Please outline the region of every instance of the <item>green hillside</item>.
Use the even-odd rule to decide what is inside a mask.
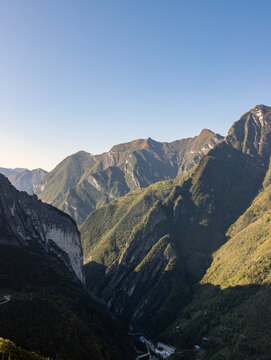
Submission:
[[[43,183],[44,188],[42,193],[40,196],[41,199],[46,199],[46,202],[51,203],[60,199],[69,189],[73,187],[79,182],[81,178],[85,173],[87,171],[96,164],[95,160],[87,153],[82,151],[70,156],[65,159],[51,172],[44,178]]]
[[[108,205],[90,214],[86,221],[81,225],[80,230],[82,237],[82,243],[85,263],[93,259],[102,264],[108,266],[115,261],[118,256],[125,247],[127,240],[131,235],[131,229],[137,229],[144,225],[145,219],[154,205],[162,198],[167,196],[172,190],[172,185],[179,182],[176,179],[163,182],[159,182],[146,188],[132,191],[125,196],[113,201]],[[89,259],[87,254],[91,254]]]

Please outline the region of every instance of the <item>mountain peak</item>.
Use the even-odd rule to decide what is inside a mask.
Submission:
[[[267,106],[263,104],[260,104],[256,105],[253,109],[252,107],[251,111],[255,111],[260,110],[265,112],[267,111],[271,111],[271,107]]]
[[[87,156],[92,155],[92,154],[83,150],[79,150],[81,151],[78,151],[72,155],[79,156]]]
[[[110,152],[119,152],[132,151],[136,150],[145,149],[155,144],[158,144],[158,142],[157,142],[150,137],[146,138],[148,139],[137,139],[129,142],[116,145],[111,148]]]
[[[231,143],[231,145],[244,153],[252,155],[261,155],[267,163],[271,154],[271,107],[266,106],[262,104],[259,104],[249,111],[243,115],[242,115],[240,119],[234,123],[230,130],[226,139],[226,142]]]
[[[199,135],[200,136],[204,135],[204,136],[212,134],[214,135],[216,134],[212,131],[206,128],[205,128],[203,129],[202,129]]]

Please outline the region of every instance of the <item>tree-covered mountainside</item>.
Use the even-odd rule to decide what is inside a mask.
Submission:
[[[43,203],[35,197],[16,190],[2,174],[0,180],[0,336],[13,342],[19,347],[42,355],[65,360],[76,359],[100,359],[129,359],[133,354],[133,350],[126,336],[111,318],[103,306],[93,300],[84,287],[84,278],[82,270],[82,252],[79,233],[75,223],[68,215],[49,205]],[[1,358],[6,359],[5,354]]]
[[[17,190],[26,191],[31,194],[35,193],[40,192],[39,185],[43,178],[47,173],[48,172],[42,169],[27,170],[29,169],[18,168],[12,169],[0,168],[0,172],[8,178],[12,184]]]
[[[126,195],[131,189],[144,188],[158,181],[173,178],[184,173],[197,163],[204,154],[217,143],[222,140],[221,136],[205,129],[196,137],[179,140],[169,143],[156,142],[150,138],[137,140],[127,143],[114,146],[109,152],[99,155],[94,155],[81,151],[66,158],[53,170],[45,176],[39,187],[41,191],[39,196],[42,200],[51,204],[71,215],[79,224],[86,219],[90,212],[121,196]]]
[[[174,321],[162,336],[164,340],[174,342],[180,348],[188,352],[198,343],[208,359],[217,359],[221,358],[232,359],[268,359],[270,355],[271,331],[271,312],[270,308],[271,296],[271,184],[260,190],[259,194],[248,208],[229,229],[227,233],[228,241],[214,253],[211,265],[202,279],[193,289],[193,298],[189,305],[183,308]],[[267,175],[264,184],[269,176]]]
[[[186,350],[180,357],[193,358],[197,355],[192,349],[202,339],[209,336],[211,340],[200,355],[207,359],[215,355],[217,360],[225,355],[229,359],[264,359],[266,346],[270,339],[268,331],[264,342],[259,341],[268,323],[257,334],[255,324],[258,312],[260,319],[269,301],[269,275],[270,269],[268,261],[269,234],[268,225],[270,171],[268,167],[271,151],[271,108],[259,105],[244,115],[234,124],[225,140],[214,147],[183,177],[154,184],[145,189],[135,190],[90,214],[80,228],[82,239],[87,285],[94,294],[105,301],[112,312],[130,329],[141,330],[155,337],[160,336]],[[250,338],[245,333],[245,328],[241,324],[249,308],[255,301],[255,308],[250,320]],[[230,333],[225,331],[228,342],[218,334],[222,327],[234,329],[226,320],[230,318],[241,326]],[[244,339],[253,339],[250,348]],[[262,357],[257,357],[257,344],[262,347],[258,352]],[[264,185],[266,190],[259,193]],[[223,350],[223,355],[218,353]]]

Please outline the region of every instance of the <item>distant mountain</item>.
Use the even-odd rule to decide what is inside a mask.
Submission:
[[[200,135],[193,138],[179,140],[169,143],[156,142],[150,138],[137,140],[115,146],[107,153],[95,156],[82,151],[72,155],[63,160],[56,168],[46,175],[40,185],[41,192],[39,196],[42,200],[55,206],[69,214],[80,224],[88,215],[92,211],[136,188],[144,188],[155,182],[180,176],[191,168],[205,154],[219,142],[223,139],[221,136],[205,129]]]
[[[9,179],[13,186],[15,186],[17,190],[26,191],[30,193],[31,194],[35,193],[39,193],[40,191],[39,185],[43,178],[48,172],[42,169],[38,169],[30,170],[22,168],[8,169],[4,168],[0,168],[0,173],[4,174]]]
[[[271,326],[268,321],[264,324],[264,314],[269,317],[271,294],[270,287],[269,238],[269,212],[271,173],[269,166],[271,151],[271,108],[260,104],[244,115],[232,126],[227,137],[200,159],[199,163],[179,178],[156,183],[144,189],[136,190],[91,213],[80,227],[82,239],[87,287],[98,297],[107,303],[110,310],[132,331],[143,331],[148,335],[176,345],[180,350],[184,359],[192,359],[196,357],[194,346],[199,343],[202,348],[201,357],[205,359],[265,359],[269,350]],[[257,333],[257,320],[261,322]]]
[[[15,189],[4,175],[0,175],[0,332],[1,337],[11,340],[18,346],[26,350],[19,349],[10,342],[0,339],[0,354],[2,358],[19,359],[42,358],[35,355],[31,356],[25,350],[33,351],[46,357],[68,360],[73,359],[83,360],[102,359],[106,360],[129,359],[133,356],[133,350],[126,336],[119,328],[102,306],[94,301],[87,292],[84,286],[84,275],[82,265],[82,250],[79,233],[75,223],[70,216],[47,204],[42,203],[36,196],[30,196],[25,192],[20,192]]]
[[[15,169],[8,168],[4,168],[0,167],[0,173],[1,173],[7,177],[9,177],[9,176],[18,174],[24,171],[25,170],[27,169],[25,168],[13,168]]]

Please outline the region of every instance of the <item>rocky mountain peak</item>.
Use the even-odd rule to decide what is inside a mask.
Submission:
[[[230,129],[225,141],[230,144],[237,149],[247,154],[261,156],[267,164],[271,154],[271,107],[263,105],[258,105],[246,113],[237,121],[233,125]]]
[[[271,123],[271,108],[264,105],[258,105],[250,111],[253,119],[258,126],[270,125]]]

